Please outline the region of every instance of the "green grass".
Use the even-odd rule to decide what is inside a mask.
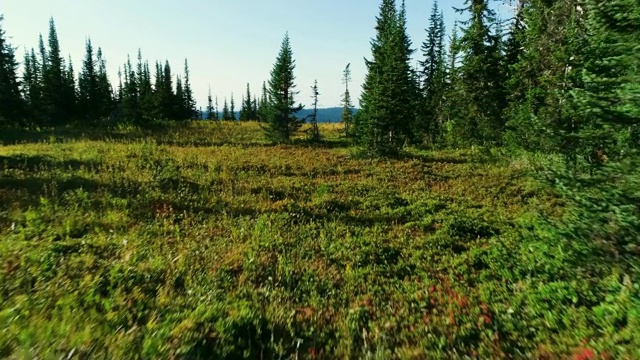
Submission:
[[[411,152],[401,160],[363,160],[340,138],[337,126],[323,126],[327,141],[314,147],[299,139],[295,145],[273,146],[266,143],[257,124],[194,124],[151,131],[125,128],[106,132],[63,130],[3,134],[0,149],[0,357],[21,358],[251,358],[352,358],[401,359],[446,358],[640,358],[638,263],[618,263],[611,255],[588,252],[580,244],[552,242],[541,219],[554,219],[563,214],[563,201],[533,179],[531,157],[490,156],[475,151]]]

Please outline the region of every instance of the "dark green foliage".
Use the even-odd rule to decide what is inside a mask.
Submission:
[[[20,85],[17,74],[18,65],[12,45],[8,43],[5,32],[2,26],[3,17],[0,13],[0,127],[10,124],[15,125],[19,123],[25,116],[24,110],[24,105],[20,90]]]
[[[258,119],[257,109],[254,107],[257,106],[252,97],[249,84],[247,84],[247,88],[246,95],[243,95],[242,101],[242,105],[240,113],[239,120],[243,121],[256,120]]]
[[[417,91],[416,77],[409,64],[413,50],[410,47],[411,43],[406,32],[406,16],[403,3],[402,9],[399,13],[394,0],[384,0],[380,7],[380,13],[377,19],[376,38],[372,40],[372,60],[365,60],[368,70],[363,87],[363,91],[360,101],[361,109],[358,113],[355,124],[355,134],[359,142],[369,154],[376,156],[397,155],[403,146],[412,136],[412,130],[415,122]]]
[[[235,103],[233,93],[231,95],[230,105],[229,118],[228,120],[234,121],[238,120],[236,118],[235,107]]]
[[[303,121],[298,118],[294,115],[304,107],[301,105],[296,105],[295,97],[298,93],[295,89],[295,78],[294,73],[295,67],[295,63],[288,33],[287,32],[282,42],[280,50],[275,63],[271,72],[271,77],[269,84],[266,112],[267,118],[267,125],[265,128],[265,134],[269,140],[277,143],[288,142],[295,133],[301,126]]]
[[[312,141],[319,141],[321,137],[320,134],[318,124],[318,96],[320,95],[317,83],[317,80],[315,80],[314,85],[311,87],[313,103],[313,112],[309,116],[309,121],[311,125],[310,134],[309,136]]]
[[[266,122],[268,118],[268,107],[269,103],[267,85],[266,87],[266,82],[263,82],[262,90],[262,94],[259,102],[258,109],[258,116],[260,121],[262,122]]]
[[[231,120],[231,114],[230,112],[228,103],[226,98],[225,97],[224,104],[222,114],[222,118],[220,118],[224,121],[228,121]]]
[[[583,76],[584,87],[575,92],[577,104],[585,123],[580,131],[580,140],[585,150],[601,147],[605,154],[616,154],[636,147],[637,143],[630,134],[640,123],[640,12],[637,1],[629,0],[613,0],[605,2],[590,0],[588,4],[590,10],[587,22],[589,37],[589,45],[584,55],[585,69]]]
[[[206,119],[209,120],[214,120],[216,119],[215,112],[218,111],[214,108],[213,101],[211,92],[211,88],[209,88],[208,96],[207,98]]]
[[[460,144],[496,144],[501,142],[504,125],[501,106],[504,102],[504,88],[506,80],[502,73],[504,69],[501,62],[502,50],[502,35],[499,30],[495,13],[490,7],[488,0],[465,0],[466,7],[457,11],[471,17],[466,21],[462,22],[463,27],[463,34],[459,43],[462,58],[459,80],[456,84],[456,95],[462,97],[456,102],[463,107],[459,115],[454,121],[454,133]]]
[[[347,137],[353,137],[353,121],[354,123],[353,104],[349,88],[349,83],[352,81],[350,65],[349,63],[345,68],[343,72],[343,76],[342,81],[345,86],[345,91],[342,98],[342,105],[343,109],[341,117],[341,120],[344,125],[344,130]]]
[[[78,96],[79,100],[78,105],[81,116],[86,120],[93,122],[98,120],[102,106],[100,83],[99,76],[98,61],[95,56],[92,44],[89,38],[86,43],[86,50],[82,68],[78,81]]]
[[[531,0],[522,4],[521,13],[522,25],[512,28],[513,45],[520,44],[524,50],[518,54],[518,62],[511,66],[509,83],[510,103],[506,112],[508,118],[508,141],[528,150],[561,152],[571,157],[578,153],[577,134],[581,126],[581,120],[572,104],[571,91],[580,87],[581,79],[580,75],[583,64],[581,53],[586,46],[586,36],[584,26],[584,8],[575,1],[555,1]],[[512,61],[514,47],[508,49]]]
[[[41,54],[44,59],[41,64],[43,68],[42,93],[42,110],[44,125],[59,125],[69,123],[72,119],[75,103],[72,97],[75,92],[75,85],[71,84],[70,74],[68,74],[65,62],[61,55],[61,51],[54,20],[51,18],[49,26],[48,48],[46,51],[41,41]]]
[[[187,59],[185,59],[184,68],[184,74],[183,93],[182,97],[178,97],[181,101],[180,106],[180,111],[182,115],[180,119],[190,120],[197,119],[198,112],[196,109],[196,103],[191,85],[189,65]]]
[[[427,142],[433,145],[439,138],[443,122],[444,104],[444,95],[446,88],[446,53],[444,41],[446,31],[444,23],[444,16],[438,7],[438,3],[434,2],[427,32],[427,38],[421,47],[424,59],[420,63],[421,68],[422,92],[422,100],[418,110],[419,112],[419,118],[416,129]]]

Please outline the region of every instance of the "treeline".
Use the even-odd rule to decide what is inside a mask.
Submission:
[[[61,126],[80,123],[85,124],[127,122],[141,125],[158,120],[184,120],[200,118],[191,86],[188,63],[185,59],[183,75],[174,75],[169,63],[155,62],[153,76],[148,61],[143,61],[140,50],[135,66],[129,58],[118,73],[119,82],[115,88],[111,83],[106,68],[106,60],[100,48],[95,49],[89,38],[86,43],[86,51],[77,79],[71,59],[65,60],[62,56],[55,24],[51,18],[47,44],[40,35],[38,49],[31,48],[24,56],[22,76],[18,75],[19,67],[14,48],[8,43],[5,33],[0,24],[0,124],[26,126]]]
[[[463,147],[476,145],[513,146],[533,151],[560,152],[574,158],[597,151],[613,154],[639,145],[638,55],[640,14],[636,0],[601,1],[597,0],[518,0],[514,19],[506,23],[499,19],[487,0],[467,0],[464,7],[456,10],[465,20],[457,23],[446,46],[446,32],[442,12],[434,4],[418,69],[411,66],[415,50],[406,30],[406,10],[403,2],[398,10],[395,0],[383,0],[377,20],[377,35],[372,44],[372,57],[366,61],[368,70],[360,102],[361,108],[349,133],[367,150],[376,155],[396,154],[407,144],[441,147]]]

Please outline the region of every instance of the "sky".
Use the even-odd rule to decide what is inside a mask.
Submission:
[[[284,35],[288,30],[296,63],[295,73],[297,88],[300,92],[298,101],[306,105],[311,103],[311,87],[317,78],[320,92],[319,104],[321,108],[339,106],[344,87],[341,82],[343,69],[350,62],[353,80],[351,91],[356,104],[366,72],[363,58],[370,57],[370,40],[375,34],[374,26],[380,0],[107,0],[1,0],[0,13],[4,15],[3,27],[21,60],[25,49],[37,48],[38,35],[42,33],[46,42],[49,18],[54,17],[63,54],[70,54],[76,71],[80,71],[85,48],[85,40],[90,37],[95,48],[102,48],[112,80],[116,86],[118,68],[126,61],[128,53],[134,61],[139,48],[152,65],[158,60],[168,60],[175,72],[182,73],[185,57],[189,62],[192,86],[199,106],[205,107],[209,86],[221,105],[225,97],[230,98],[233,93],[238,108],[248,82],[256,95],[260,93],[263,81],[268,79]],[[409,33],[416,49],[424,41],[433,0],[406,0]],[[444,13],[448,32],[456,20],[462,20],[452,7],[461,7],[465,0],[440,0],[439,4]],[[500,12],[507,16],[509,8],[502,6]],[[414,62],[419,60],[421,52],[417,52]]]

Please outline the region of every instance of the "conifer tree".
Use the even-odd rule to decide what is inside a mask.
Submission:
[[[320,141],[320,134],[318,124],[318,102],[319,102],[318,98],[320,94],[318,89],[317,80],[315,80],[314,85],[311,87],[313,103],[313,110],[309,117],[310,118],[311,130],[310,137],[312,141]]]
[[[209,120],[215,120],[214,110],[213,100],[211,92],[211,88],[209,87],[207,102],[206,114],[207,113],[206,119]]]
[[[268,117],[268,93],[267,89],[266,82],[263,82],[261,100],[260,98],[260,103],[258,107],[258,116],[260,121],[262,122],[266,122]]]
[[[185,114],[184,99],[184,93],[182,79],[180,76],[176,76],[176,89],[174,103],[173,115],[171,118],[178,120],[188,120],[185,118],[186,112]]]
[[[511,67],[508,85],[511,103],[508,107],[506,113],[509,117],[508,128],[508,140],[514,144],[529,150],[570,153],[575,148],[578,128],[581,120],[571,103],[573,89],[580,87],[583,62],[580,54],[587,44],[584,23],[584,5],[577,1],[564,1],[530,0],[522,3],[522,28],[520,36],[523,50],[519,55],[517,63]],[[564,136],[565,133],[573,133],[573,136]]]
[[[231,120],[231,116],[228,103],[226,98],[225,97],[224,104],[222,114],[222,119],[223,121],[227,121]]]
[[[155,106],[155,99],[153,86],[152,84],[150,71],[148,62],[143,60],[142,51],[138,48],[137,65],[137,76],[139,99],[140,113],[144,122],[151,122],[154,116]]]
[[[259,120],[258,101],[256,96],[254,96],[254,98],[252,102],[252,114],[253,116],[251,118],[256,121]]]
[[[184,115],[186,119],[197,119],[196,103],[194,97],[190,79],[190,72],[187,58],[185,59],[184,68],[184,73],[183,96],[183,106],[185,114]]]
[[[79,108],[82,118],[91,121],[96,121],[101,108],[100,103],[100,94],[98,81],[98,65],[95,57],[91,39],[87,39],[85,47],[85,57],[82,66],[82,70],[79,76],[78,82]]]
[[[98,99],[96,100],[97,114],[99,118],[105,118],[111,115],[114,106],[113,89],[108,76],[106,65],[106,60],[103,55],[101,48],[98,47],[96,59],[98,65],[97,82]],[[147,68],[147,74],[148,72],[148,66]]]
[[[15,56],[14,48],[8,43],[2,24],[3,18],[0,14],[0,126],[9,123],[17,123],[24,115],[24,106],[20,90],[20,86],[17,75],[17,69],[18,65]]]
[[[356,135],[359,142],[371,155],[378,156],[396,155],[408,139],[415,121],[415,110],[417,91],[415,75],[409,64],[412,51],[410,47],[410,41],[406,33],[406,16],[403,3],[402,9],[399,13],[394,0],[383,0],[381,5],[376,28],[377,33],[376,38],[372,40],[372,60],[365,60],[368,70],[363,87],[363,91],[360,101],[361,109],[356,118]]]
[[[41,55],[46,59],[42,62],[43,70],[43,113],[47,125],[58,125],[69,121],[69,117],[68,100],[64,97],[69,95],[67,90],[68,84],[65,80],[66,76],[66,68],[64,60],[61,55],[60,47],[54,20],[50,18],[49,28],[48,51],[45,51],[43,42],[40,43]]]
[[[75,78],[75,72],[72,61],[71,57],[69,55],[68,61],[68,65],[66,70],[64,74],[64,88],[60,90],[63,92],[62,102],[64,110],[68,117],[67,122],[72,122],[70,121],[75,120],[78,114],[78,110],[77,106],[78,102],[77,88]]]
[[[442,125],[442,118],[446,76],[446,72],[444,39],[446,30],[445,29],[443,13],[439,10],[437,2],[434,2],[429,21],[429,27],[427,30],[427,38],[421,47],[424,59],[420,62],[422,82],[421,86],[422,98],[420,109],[419,120],[416,130],[422,133],[421,135],[427,138],[430,143],[434,144],[439,136],[440,129]]]
[[[345,136],[349,137],[352,135],[353,115],[353,104],[351,98],[349,87],[349,84],[352,80],[351,73],[350,64],[348,64],[343,71],[343,75],[342,82],[345,86],[345,91],[342,98],[342,105],[343,109],[341,117],[341,120],[344,125]]]
[[[253,109],[252,98],[250,90],[250,86],[247,82],[247,88],[246,97],[243,97],[243,102],[241,115],[241,119],[239,120],[256,120],[255,116],[253,113]],[[243,115],[242,113],[243,111],[244,113]]]
[[[214,120],[220,120],[220,116],[219,107],[218,98],[216,95],[215,102],[215,107],[214,116]]]
[[[143,120],[140,108],[139,87],[138,82],[139,78],[136,76],[136,72],[132,65],[129,56],[124,66],[124,83],[122,87],[121,103],[120,103],[122,115],[126,121],[136,124],[142,124]]]
[[[275,63],[271,72],[271,78],[269,81],[267,119],[268,126],[265,129],[266,136],[270,140],[277,143],[284,142],[288,142],[302,124],[302,121],[296,117],[296,113],[303,109],[303,105],[296,105],[295,97],[298,93],[295,89],[295,63],[288,33],[286,33],[281,45],[280,50]]]
[[[25,54],[22,90],[26,108],[25,115],[24,117],[39,123],[38,111],[42,108],[42,68],[37,57],[34,49],[33,48]]]
[[[589,34],[588,45],[585,49],[583,58],[585,62],[583,77],[583,87],[574,91],[581,118],[585,119],[580,129],[579,140],[584,155],[599,149],[605,153],[616,154],[638,148],[638,139],[634,133],[640,123],[640,10],[636,0],[614,0],[602,1],[588,0],[589,13],[586,24]]]
[[[470,19],[462,23],[465,27],[460,43],[463,57],[462,61],[459,94],[465,97],[461,103],[464,107],[460,117],[456,120],[456,134],[465,144],[495,144],[501,141],[504,128],[502,110],[496,105],[501,99],[504,82],[501,78],[496,79],[496,70],[500,70],[496,60],[499,56],[501,35],[491,29],[497,25],[497,19],[494,11],[489,7],[488,0],[465,0],[465,8],[456,10],[461,13],[469,13]]]
[[[235,105],[234,96],[232,92],[231,96],[230,105],[229,120],[234,121],[236,121]]]

